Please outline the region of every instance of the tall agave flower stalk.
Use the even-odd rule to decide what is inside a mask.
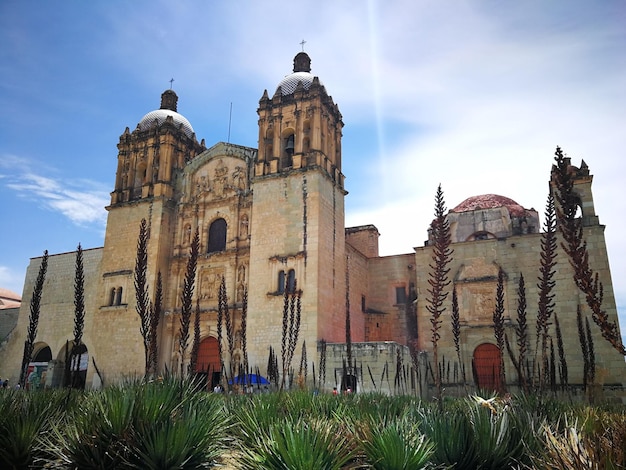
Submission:
[[[582,310],[580,304],[577,307],[577,324],[579,340],[580,345],[583,358],[583,390],[586,391],[588,383],[589,375],[590,359],[588,346],[587,339],[585,332],[584,327],[582,316]]]
[[[460,369],[461,379],[464,389],[466,386],[466,381],[465,370],[462,359],[460,347],[460,336],[461,332],[460,321],[460,317],[456,287],[454,285],[452,293],[452,305],[451,322],[453,338],[459,367]]]
[[[76,257],[74,277],[74,341],[72,345],[72,353],[70,356],[70,364],[72,365],[70,373],[70,388],[82,388],[82,384],[78,381],[78,375],[80,371],[80,352],[83,341],[83,331],[85,327],[85,276],[83,266],[83,250],[79,242],[76,252]]]
[[[225,285],[223,282],[220,286],[218,293],[218,302],[217,323],[216,327],[217,331],[217,336],[218,352],[220,360],[220,373],[223,374],[225,370],[223,355],[223,331],[224,313],[224,309],[227,308],[226,291]],[[224,284],[224,288],[222,288],[222,284]]]
[[[589,321],[587,317],[585,317],[585,326],[587,341],[589,357],[589,375],[590,381],[593,385],[595,378],[595,355],[593,339],[591,333]]]
[[[302,380],[304,385],[306,383],[308,368],[307,360],[306,345],[306,341],[303,341],[302,347],[301,354],[300,366],[298,375],[300,379],[301,380]]]
[[[48,251],[45,249],[41,263],[30,304],[30,310],[29,323],[27,333],[27,338],[24,344],[24,349],[19,381],[20,386],[23,388],[25,385],[29,363],[31,362],[37,332],[40,313],[40,308],[41,298],[45,281],[48,263]]]
[[[228,297],[226,293],[226,287],[225,278],[223,275],[222,277],[220,289],[223,293],[221,296],[223,307],[225,323],[228,348],[229,366],[228,368],[230,377],[234,377],[234,365],[233,361],[234,351],[234,312],[231,313],[228,304]]]
[[[282,340],[283,350],[281,351],[283,356],[281,390],[287,385],[287,380],[297,343],[300,329],[301,317],[301,297],[302,291],[297,288],[297,282],[294,280],[293,288],[290,293],[286,287],[285,303],[283,311],[283,336]]]
[[[574,185],[573,178],[570,172],[570,159],[565,157],[561,149],[557,147],[555,154],[556,165],[553,166],[552,177],[555,186],[556,212],[559,228],[564,240],[562,247],[567,254],[574,271],[574,282],[585,297],[588,306],[592,313],[592,319],[600,329],[603,337],[621,354],[626,356],[626,348],[622,342],[617,323],[610,320],[606,311],[602,309],[603,293],[603,285],[599,278],[598,273],[593,271],[589,262],[589,255],[586,242],[584,238],[582,218],[577,216],[578,199],[574,192]]]
[[[190,256],[188,260],[181,298],[180,334],[179,343],[180,365],[180,373],[181,377],[185,377],[185,359],[189,342],[189,331],[191,322],[192,308],[192,301],[195,284],[195,279],[197,262],[199,251],[199,230],[197,227],[190,248]]]
[[[523,274],[521,274],[518,285],[517,325],[515,325],[516,341],[518,349],[517,358],[511,348],[506,333],[505,340],[508,353],[518,373],[520,387],[526,392],[528,392],[528,384],[525,373],[524,366],[526,358],[528,339],[526,313],[526,297],[525,284]]]
[[[273,383],[278,384],[279,379],[280,377],[279,372],[278,359],[276,355],[274,350],[270,346],[270,360],[268,376]]]
[[[247,375],[249,366],[248,358],[247,341],[247,317],[248,297],[248,293],[247,286],[244,287],[242,302],[241,319],[241,347],[243,354],[243,367]]]
[[[440,317],[445,312],[444,302],[448,294],[445,289],[450,283],[447,276],[450,269],[448,268],[453,250],[450,249],[451,239],[450,226],[445,214],[445,203],[442,188],[439,184],[435,199],[435,219],[431,225],[434,242],[432,258],[434,263],[429,265],[430,270],[428,282],[430,286],[427,290],[429,296],[426,307],[431,315],[431,340],[433,347],[434,368],[436,372],[435,381],[437,399],[441,403],[442,393],[442,379],[439,366],[438,343],[442,321]]]
[[[348,374],[352,375],[352,369],[351,371],[352,361],[352,353],[351,330],[350,305],[350,272],[349,255],[346,258],[346,286],[345,309],[345,329],[346,351],[347,361],[349,369]]]
[[[501,359],[498,372],[500,377],[501,386],[504,390],[506,387],[506,378],[504,366],[505,339],[504,318],[504,273],[502,269],[499,269],[498,280],[496,292],[496,304],[493,315],[494,333],[497,346],[500,351],[500,357]]]
[[[194,317],[192,351],[191,349],[189,368],[190,373],[196,372],[199,351],[200,347],[200,314],[199,297],[196,297],[196,305]]]
[[[281,350],[282,372],[280,389],[282,390],[285,384],[285,380],[287,367],[289,328],[289,291],[287,278],[285,280],[283,295],[282,329],[281,342]]]
[[[566,389],[568,385],[568,370],[562,335],[560,325],[556,311],[554,312],[555,330],[557,343],[557,347],[559,358],[559,376],[562,390]]]
[[[149,343],[150,327],[149,300],[147,278],[148,250],[149,229],[145,218],[141,220],[137,244],[136,258],[134,276],[134,283],[136,302],[136,311],[140,319],[140,330],[143,340],[145,359],[145,374],[149,373],[150,366]]]
[[[551,337],[550,342],[550,366],[549,368],[550,388],[554,394],[557,390],[556,381],[556,365],[554,345]]]
[[[325,383],[326,379],[326,348],[327,344],[325,340],[321,339],[318,344],[319,354],[319,372],[318,381],[320,389],[322,389]]]
[[[158,361],[158,330],[162,309],[162,276],[160,270],[157,275],[157,279],[154,303],[151,303],[150,308],[150,323],[149,348],[150,364],[149,371],[153,374],[157,375]]]
[[[550,318],[554,309],[554,296],[553,289],[555,285],[554,276],[557,257],[556,220],[554,201],[554,196],[550,192],[547,199],[545,214],[544,229],[541,239],[540,277],[537,285],[539,292],[538,308],[536,330],[537,335],[535,349],[535,360],[540,346],[541,358],[539,364],[536,359],[534,364],[538,364],[537,369],[537,375],[540,391],[546,386],[547,380],[545,375],[548,369],[548,330]]]

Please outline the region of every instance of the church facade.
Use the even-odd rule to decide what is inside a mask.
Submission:
[[[201,235],[193,302],[200,315],[200,348],[196,370],[209,373],[209,382],[219,379],[222,364],[241,364],[246,353],[251,371],[266,375],[270,348],[281,351],[285,289],[300,290],[300,321],[294,369],[305,355],[309,373],[309,384],[325,365],[321,388],[331,388],[342,383],[348,342],[356,369],[356,389],[386,389],[375,382],[389,367],[419,365],[409,353],[409,345],[427,362],[432,350],[427,304],[432,246],[428,241],[411,253],[382,257],[378,253],[378,231],[374,225],[346,228],[344,218],[345,189],[342,168],[342,114],[318,77],[311,74],[310,57],[304,52],[295,55],[293,72],[281,80],[271,98],[266,90],[259,101],[258,149],[220,142],[209,148],[197,140],[192,125],[177,109],[178,97],[172,89],[162,93],[160,109],[147,113],[132,132],[127,128],[119,139],[115,186],[111,194],[104,247],[84,250],[86,314],[81,368],[87,388],[144,373],[144,351],[135,299],[134,272],[140,223],[144,218],[148,224],[147,283],[153,300],[159,272],[163,280],[163,311],[158,333],[159,369],[176,371],[189,362],[190,345],[184,358],[179,349],[181,298],[192,238],[197,231]],[[449,276],[459,296],[462,364],[453,366],[481,387],[487,383],[479,370],[490,370],[497,359],[492,319],[499,270],[505,272],[505,329],[513,338],[519,276],[527,279],[528,321],[532,332],[536,319],[541,238],[538,214],[498,195],[485,195],[465,200],[448,213],[454,250]],[[75,252],[50,255],[32,367],[49,387],[62,385],[65,356],[73,338],[74,314],[73,296]],[[569,383],[582,383],[583,363],[577,332],[576,309],[585,299],[574,287],[568,260],[561,253],[556,270],[554,303],[561,325],[570,370]],[[612,320],[618,322],[602,225],[594,211],[589,169],[581,164],[576,180],[592,264],[604,285],[604,306]],[[29,315],[29,303],[42,258],[33,258],[28,269],[17,327],[0,349],[0,376],[18,378]],[[620,387],[626,382],[625,358],[609,346],[592,323],[599,382]],[[232,347],[218,346],[218,300],[223,278],[233,330]],[[450,295],[438,353],[452,363],[457,356],[449,325]],[[514,367],[506,357],[507,378],[515,382]],[[245,308],[246,328],[241,328]],[[459,382],[457,375],[447,381]]]

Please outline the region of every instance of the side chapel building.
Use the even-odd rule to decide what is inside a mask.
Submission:
[[[301,326],[293,367],[298,368],[301,349],[305,343],[311,383],[313,363],[318,374],[323,343],[326,357],[325,389],[339,384],[346,352],[346,308],[349,300],[351,348],[358,370],[357,389],[369,390],[387,368],[387,381],[377,387],[392,392],[396,362],[411,365],[407,344],[416,344],[422,358],[431,357],[430,315],[426,307],[432,248],[427,242],[410,253],[381,257],[378,252],[378,232],[375,226],[344,227],[344,176],[342,172],[342,114],[320,80],[311,73],[309,56],[302,51],[295,56],[293,72],[280,81],[272,97],[265,90],[258,105],[258,149],[220,142],[207,149],[203,141],[198,142],[191,123],[177,111],[177,94],[170,89],[162,93],[160,109],[147,113],[132,132],[127,127],[118,143],[118,164],[108,214],[104,247],[84,250],[86,314],[81,368],[87,388],[144,372],[144,354],[133,281],[140,220],[146,219],[149,229],[147,280],[153,300],[158,271],[163,276],[163,310],[158,337],[160,367],[175,371],[190,357],[179,357],[178,346],[182,289],[193,233],[200,231],[200,254],[197,265],[194,304],[198,301],[201,314],[201,340],[198,370],[220,371],[217,332],[218,291],[223,276],[234,321],[234,354],[224,362],[242,362],[241,310],[247,289],[247,347],[250,366],[265,376],[270,346],[279,352],[281,347],[284,285],[301,288]],[[531,359],[534,353],[541,234],[538,213],[500,195],[483,195],[467,199],[448,212],[454,252],[449,276],[458,293],[461,325],[461,351],[468,380],[480,386],[493,385],[489,376],[500,361],[492,324],[498,271],[505,271],[506,329],[513,339],[519,276],[526,278]],[[31,367],[48,387],[61,385],[67,348],[72,346],[74,313],[73,296],[75,253],[51,254],[43,294],[38,332]],[[572,282],[570,264],[560,249],[555,278],[555,308],[560,321],[568,362],[570,384],[582,383],[583,361],[577,333],[576,312],[579,303],[588,316],[584,298]],[[591,190],[592,176],[584,162],[574,170],[592,266],[604,284],[604,306],[613,321],[618,322],[603,229],[595,212]],[[33,258],[28,269],[17,327],[0,348],[0,375],[17,382],[28,324],[30,300],[42,258]],[[599,329],[592,323],[599,383],[621,387],[626,381],[625,359],[602,339]],[[456,358],[450,325],[450,294],[439,344],[439,357]],[[506,357],[507,380],[515,383],[516,373]]]

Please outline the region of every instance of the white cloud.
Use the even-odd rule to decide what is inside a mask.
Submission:
[[[34,173],[28,169],[27,161],[16,159],[22,163],[22,172],[4,176],[4,185],[15,192],[20,196],[37,202],[47,209],[60,213],[74,223],[78,225],[95,224],[103,226],[106,222],[106,212],[104,208],[109,202],[108,193],[102,183],[85,180],[68,180],[55,179]]]
[[[0,287],[10,290],[20,295],[22,294],[25,272],[19,273],[15,272],[15,270],[10,267],[0,265]]]

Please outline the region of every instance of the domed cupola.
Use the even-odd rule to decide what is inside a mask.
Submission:
[[[306,52],[298,52],[293,61],[293,72],[280,81],[271,99],[266,90],[259,102],[259,146],[257,162],[255,166],[255,176],[301,171],[306,168],[319,168],[342,189],[344,176],[341,172],[341,138],[343,125],[341,113],[319,78],[311,73],[311,59]]]
[[[539,229],[539,221],[537,212],[533,209],[527,209],[510,198],[495,194],[484,194],[468,198],[450,210],[447,216],[451,232],[451,239],[453,243],[493,239],[501,239],[514,236],[538,233]],[[429,239],[432,237],[429,229]]]
[[[198,143],[192,126],[186,118],[177,112],[178,96],[170,89],[162,93],[160,109],[149,112],[140,120],[135,130],[131,133],[128,127],[120,137],[118,148],[118,167],[116,177],[115,189],[111,194],[111,205],[122,204],[136,200],[157,197],[172,197],[175,171],[181,169],[198,154],[205,150],[204,140]]]
[[[168,117],[171,117],[175,127],[181,128],[187,137],[192,138],[194,134],[193,128],[188,120],[182,115],[177,112],[177,104],[178,98],[175,92],[171,89],[165,91],[161,96],[161,104],[160,109],[152,111],[146,114],[140,121],[137,128],[142,131],[149,129],[154,126],[160,126],[166,121]]]
[[[283,96],[285,96],[293,94],[297,88],[297,87],[300,82],[305,90],[309,90],[315,78],[313,74],[310,73],[311,69],[311,58],[304,52],[299,52],[294,59],[294,64],[293,73],[286,76],[279,82],[276,92],[280,91]],[[317,79],[318,83],[322,85],[318,77]]]

